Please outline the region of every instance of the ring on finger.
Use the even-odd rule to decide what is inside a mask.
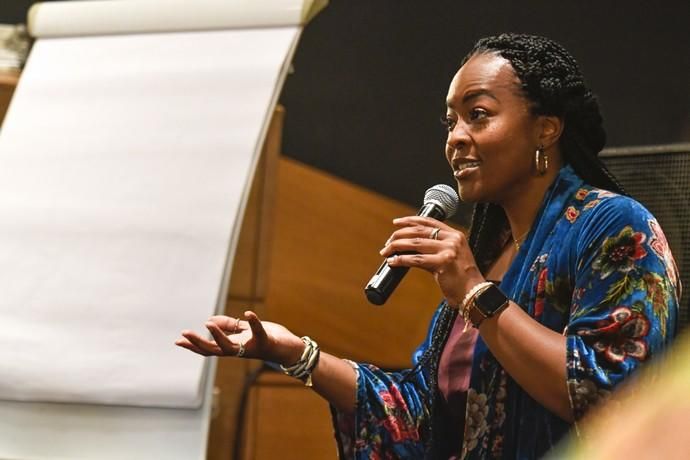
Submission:
[[[234,334],[235,334],[239,332],[240,318],[237,318],[234,326],[233,333]]]
[[[439,228],[434,228],[431,233],[430,235],[430,239],[436,240],[438,239],[438,235],[441,229]]]
[[[236,357],[243,357],[246,351],[245,344],[241,342],[239,344],[239,349],[236,355]]]

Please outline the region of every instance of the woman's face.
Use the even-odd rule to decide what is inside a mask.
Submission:
[[[452,79],[447,98],[447,111],[448,135],[446,149],[446,157],[454,172],[461,199],[468,202],[492,202],[500,204],[522,192],[526,191],[534,177],[534,155],[539,143],[539,128],[538,117],[531,114],[528,101],[520,94],[520,83],[509,61],[493,53],[476,55],[470,58]]]

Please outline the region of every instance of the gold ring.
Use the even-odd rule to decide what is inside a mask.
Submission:
[[[439,228],[434,228],[431,233],[430,235],[430,239],[436,240],[438,239],[438,235],[441,229]]]
[[[240,318],[237,318],[234,327],[233,334],[239,333],[238,332],[239,330]]]

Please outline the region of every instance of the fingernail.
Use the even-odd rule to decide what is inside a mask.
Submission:
[[[384,254],[385,250],[385,248],[382,249],[378,252],[382,255]]]
[[[387,262],[390,266],[390,264],[394,264],[397,256],[392,256],[388,258],[387,257]]]

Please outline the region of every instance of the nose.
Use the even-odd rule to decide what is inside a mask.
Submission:
[[[464,125],[460,119],[450,130],[449,129],[446,144],[446,154],[449,161],[451,161],[454,157],[459,155],[463,148],[467,146],[470,141],[470,138]]]

